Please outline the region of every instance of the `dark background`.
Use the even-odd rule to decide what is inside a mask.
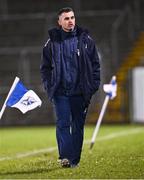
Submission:
[[[77,24],[82,26],[88,28],[92,36],[96,42],[100,57],[101,65],[101,74],[102,80],[100,89],[92,99],[87,120],[87,123],[94,123],[98,117],[105,95],[102,89],[102,85],[109,82],[112,75],[118,75],[121,67],[125,61],[126,58],[131,51],[141,32],[143,32],[144,24],[144,0],[64,0],[26,0],[22,1],[18,0],[0,0],[0,78],[0,106],[1,108],[12,84],[15,76],[18,76],[23,82],[28,89],[33,89],[43,101],[42,107],[28,112],[24,115],[16,109],[7,107],[0,122],[0,126],[11,125],[37,125],[54,124],[54,115],[52,109],[52,104],[48,101],[47,96],[43,89],[40,77],[39,67],[40,65],[42,48],[48,37],[47,30],[57,25],[56,20],[56,14],[59,9],[66,6],[72,7],[75,11]],[[125,103],[128,97],[127,93],[120,97],[122,99],[122,103],[120,106],[117,101],[115,105],[109,105],[104,121],[110,123],[114,122],[117,123],[130,122],[129,113],[128,115],[129,104]],[[127,80],[128,72],[125,76],[125,80]],[[124,87],[124,93],[127,89],[127,86]]]

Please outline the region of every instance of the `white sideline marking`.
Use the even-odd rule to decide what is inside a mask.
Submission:
[[[8,156],[0,158],[0,161],[8,160],[17,159],[25,157],[32,156],[37,154],[49,152],[49,153],[54,151],[58,148],[56,147],[49,147],[51,148],[47,148],[36,150],[30,151],[23,153],[19,153],[14,156]]]
[[[102,141],[111,139],[123,136],[126,136],[131,134],[135,134],[139,133],[143,131],[144,133],[144,128],[137,128],[127,131],[123,131],[116,133],[112,133],[108,135],[97,138],[96,141]],[[92,141],[90,140],[86,140],[85,143],[86,144],[90,143]]]
[[[57,147],[49,147],[51,148],[47,148],[36,150],[30,151],[23,153],[19,153],[14,156],[7,156],[0,158],[0,161],[10,160],[22,158],[35,155],[37,154],[49,152],[49,153],[54,151],[57,150]],[[139,132],[144,131],[144,129],[142,128],[135,128],[137,129],[133,129],[128,131],[124,131],[116,133],[114,133],[101,137],[97,138],[96,141],[102,141],[111,139],[119,137],[128,135],[132,134],[141,133]],[[86,140],[85,142],[84,140],[84,144],[86,144],[90,143],[90,140]]]

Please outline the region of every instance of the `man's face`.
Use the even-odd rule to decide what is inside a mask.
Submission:
[[[68,32],[74,29],[75,25],[75,19],[74,12],[72,11],[68,12],[66,12],[62,13],[59,17],[58,23],[62,28],[64,31]]]

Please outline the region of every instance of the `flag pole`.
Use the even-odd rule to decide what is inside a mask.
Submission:
[[[91,150],[93,146],[97,135],[99,130],[100,125],[102,121],[102,119],[104,115],[106,109],[109,99],[109,95],[106,95],[102,108],[102,109],[99,116],[95,129],[91,140],[90,148]]]
[[[19,81],[19,78],[17,77],[15,77],[15,79],[12,85],[8,94],[4,103],[0,112],[0,119],[1,119],[6,107],[6,103],[10,96],[12,92],[16,86]]]
[[[96,137],[98,133],[102,120],[103,117],[108,103],[110,98],[110,96],[108,95],[106,95],[102,108],[97,122],[93,135],[91,141],[90,148],[91,150],[95,142]],[[110,82],[111,83],[116,80],[116,76],[112,76],[112,78]]]

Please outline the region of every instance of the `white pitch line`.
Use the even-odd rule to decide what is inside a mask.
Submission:
[[[49,147],[51,148],[47,148],[36,150],[30,151],[23,153],[19,153],[14,156],[8,156],[0,158],[0,161],[8,160],[17,159],[25,157],[32,156],[37,154],[44,153],[48,152],[49,153],[54,151],[57,150],[57,147]]]
[[[0,160],[1,161],[9,160],[18,159],[26,157],[31,156],[42,153],[47,153],[45,152],[49,153],[54,151],[57,150],[57,147],[48,147],[50,148],[46,148],[37,150],[30,151],[23,153],[19,153],[14,156],[9,156],[1,157]],[[136,134],[141,132],[143,131],[144,133],[143,128],[137,128],[127,131],[122,131],[117,133],[113,133],[102,137],[97,138],[96,141],[101,141],[108,140],[119,137],[128,135],[132,134]],[[91,140],[88,140],[84,141],[84,144],[86,144],[90,143]]]
[[[97,138],[96,141],[102,141],[111,139],[123,136],[126,136],[132,134],[136,134],[142,132],[144,132],[144,128],[137,128],[127,131],[123,131],[116,133],[112,133],[108,135],[100,137]],[[86,144],[90,143],[92,141],[90,140],[86,140],[85,143]]]

